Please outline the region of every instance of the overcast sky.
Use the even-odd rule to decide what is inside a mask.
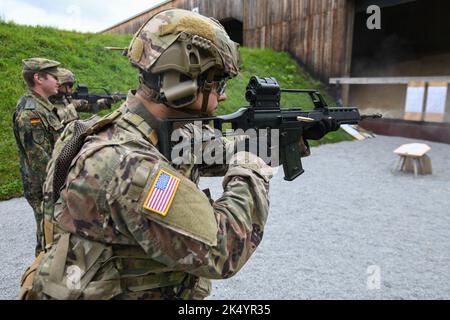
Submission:
[[[13,21],[19,24],[51,26],[61,29],[70,30],[75,30],[83,32],[99,32],[113,25],[165,1],[166,0],[59,0],[61,1],[47,0],[0,0],[0,19],[7,21]]]

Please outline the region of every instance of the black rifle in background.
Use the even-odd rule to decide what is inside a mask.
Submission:
[[[116,102],[121,100],[125,100],[128,94],[122,93],[110,93],[106,88],[101,88],[105,93],[99,93],[89,92],[88,86],[80,83],[75,91],[71,96],[75,100],[86,100],[92,107],[92,112],[98,112],[99,108],[97,102],[98,100],[103,99],[107,99],[109,106]]]
[[[334,119],[340,124],[357,124],[365,118],[382,118],[381,114],[360,115],[359,110],[353,107],[328,107],[324,99],[318,90],[287,89],[281,90],[275,78],[261,78],[252,76],[247,86],[245,96],[250,105],[228,115],[199,118],[179,118],[162,120],[158,129],[158,143],[160,151],[166,158],[170,159],[172,147],[177,144],[170,140],[175,123],[200,121],[204,124],[211,124],[214,128],[224,132],[224,124],[230,124],[233,130],[241,129],[245,131],[249,129],[267,129],[267,136],[263,139],[270,144],[270,130],[279,130],[279,158],[284,170],[285,180],[292,181],[304,172],[301,161],[299,142],[305,130],[323,119]],[[300,108],[280,109],[281,92],[308,94],[314,104],[314,110],[304,111]]]

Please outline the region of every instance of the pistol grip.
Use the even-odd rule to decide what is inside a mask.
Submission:
[[[282,160],[284,173],[285,175],[284,179],[287,181],[292,181],[304,172],[301,161],[300,149],[298,143],[291,143],[282,148],[281,149],[281,158]]]

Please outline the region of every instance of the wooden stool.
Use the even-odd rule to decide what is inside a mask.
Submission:
[[[425,153],[432,149],[428,145],[424,144],[416,143],[411,144],[405,144],[394,150],[394,153],[398,154],[400,157],[398,165],[400,171],[407,172],[414,172],[414,175],[417,176],[417,174],[431,174],[432,172],[431,160]]]

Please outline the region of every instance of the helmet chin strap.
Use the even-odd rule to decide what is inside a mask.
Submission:
[[[204,83],[202,87],[203,98],[201,110],[201,113],[205,115],[207,114],[206,112],[208,105],[209,100],[209,96],[212,90],[214,76],[215,72],[211,67],[208,72],[206,81]]]
[[[153,101],[157,103],[161,103],[160,99],[160,95],[159,91],[153,89],[148,86],[145,82],[141,76],[140,78],[140,82],[139,89],[141,93],[147,99]]]

